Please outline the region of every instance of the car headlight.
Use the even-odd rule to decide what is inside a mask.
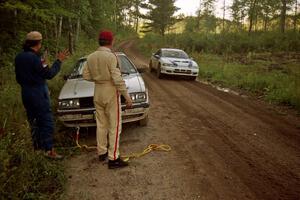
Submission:
[[[133,102],[133,103],[137,103],[144,102],[147,100],[147,96],[145,92],[142,92],[138,93],[131,93],[130,96]]]
[[[80,104],[79,99],[69,99],[67,100],[59,100],[59,108],[63,109],[74,108],[79,108],[80,106]]]
[[[163,63],[162,66],[168,66],[169,67],[173,65],[174,64],[168,63]]]

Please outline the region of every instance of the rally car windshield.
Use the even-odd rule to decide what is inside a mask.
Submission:
[[[162,53],[162,57],[166,57],[175,58],[187,59],[189,58],[187,54],[183,51],[167,50],[163,50]]]

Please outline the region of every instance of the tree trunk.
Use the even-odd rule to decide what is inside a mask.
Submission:
[[[281,13],[280,25],[280,29],[281,33],[284,33],[285,32],[285,28],[286,16],[287,4],[286,0],[281,0],[282,4]]]
[[[69,35],[68,33],[69,37],[68,44],[70,53],[73,54],[74,50],[74,45],[73,30],[71,18],[69,18],[69,31],[68,29]]]
[[[136,33],[138,33],[139,23],[139,17],[137,17],[136,20],[136,28],[135,26]]]
[[[48,36],[47,23],[45,22],[43,22],[44,34],[45,41],[46,39],[47,41],[49,37]]]
[[[258,18],[257,14],[255,14],[255,18],[254,31],[256,32],[258,30],[258,26],[257,28],[258,24],[257,26],[258,22]]]
[[[298,2],[299,1],[295,0],[295,11],[293,24],[294,26],[294,32],[296,32],[297,26],[297,21],[298,15],[297,17],[298,7]]]
[[[254,16],[256,5],[257,0],[253,0],[250,7],[250,19],[248,20],[250,20],[249,24],[249,28],[248,32],[251,33],[252,32],[253,24]]]
[[[139,17],[140,11],[139,13],[139,8],[138,1],[135,5],[135,16],[136,14],[135,18],[136,16],[135,29],[136,33],[138,33],[139,23]]]
[[[15,39],[17,39],[17,35],[18,23],[18,10],[16,9],[15,8],[14,13],[15,22],[13,26],[14,26],[13,29],[13,34]]]
[[[59,19],[58,33],[58,35],[57,39],[59,40],[61,38],[62,28],[63,21],[63,17],[61,16]]]
[[[197,15],[197,22],[196,26],[198,30],[200,30],[200,26],[201,14],[202,4],[202,0],[200,0],[199,3],[199,9]]]
[[[54,25],[53,29],[54,33],[54,37],[56,41],[58,37],[58,31],[57,24],[57,20],[56,16],[53,17],[54,22],[53,26]]]
[[[223,15],[222,28],[224,32],[225,29],[225,19],[226,5],[226,0],[224,0],[223,5]]]
[[[115,30],[116,32],[118,28],[117,21],[117,0],[114,0],[114,18]]]
[[[80,18],[77,19],[76,29],[76,33],[75,44],[75,48],[77,43],[78,42],[81,29]]]
[[[265,33],[267,30],[268,22],[268,18],[267,14],[265,14],[264,21],[264,29]]]

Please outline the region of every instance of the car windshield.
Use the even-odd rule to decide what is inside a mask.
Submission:
[[[78,61],[75,66],[73,71],[70,75],[69,78],[72,79],[78,78],[82,77],[83,67],[86,62],[86,59],[82,59]]]
[[[130,74],[137,73],[137,72],[134,66],[133,65],[126,56],[122,55],[119,55],[118,58],[119,58],[119,62],[121,66],[120,65],[121,73],[124,74]]]
[[[136,69],[126,56],[122,55],[118,55],[120,68],[121,69],[121,73],[124,74],[128,75],[130,74],[137,73]],[[80,59],[76,64],[72,73],[70,74],[69,79],[73,79],[80,78],[82,77],[83,69],[84,64],[86,63],[86,59]]]
[[[187,54],[183,51],[173,50],[163,50],[162,53],[162,57],[166,57],[177,58],[187,59],[189,58]]]

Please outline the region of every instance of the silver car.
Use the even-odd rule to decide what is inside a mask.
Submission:
[[[161,79],[163,75],[174,75],[187,76],[194,80],[198,77],[199,69],[199,67],[197,63],[191,58],[183,50],[177,49],[166,48],[162,48],[157,51],[157,52],[153,54],[150,60],[149,67],[151,71],[156,71],[157,77]]]
[[[64,85],[60,92],[59,99],[58,112],[59,120],[62,121],[65,126],[70,127],[85,127],[96,126],[95,117],[95,108],[93,102],[94,89],[95,85],[93,82],[85,81],[82,77],[83,66],[86,61],[86,58],[81,58],[76,64],[73,72],[67,77]],[[149,99],[148,92],[143,79],[140,74],[137,69],[127,56],[123,53],[118,52],[117,55],[121,72],[124,80],[125,80],[129,93],[133,101],[133,107],[130,109],[125,109],[125,100],[121,95],[122,113],[122,122],[125,123],[138,121],[140,125],[144,126],[148,123]]]

